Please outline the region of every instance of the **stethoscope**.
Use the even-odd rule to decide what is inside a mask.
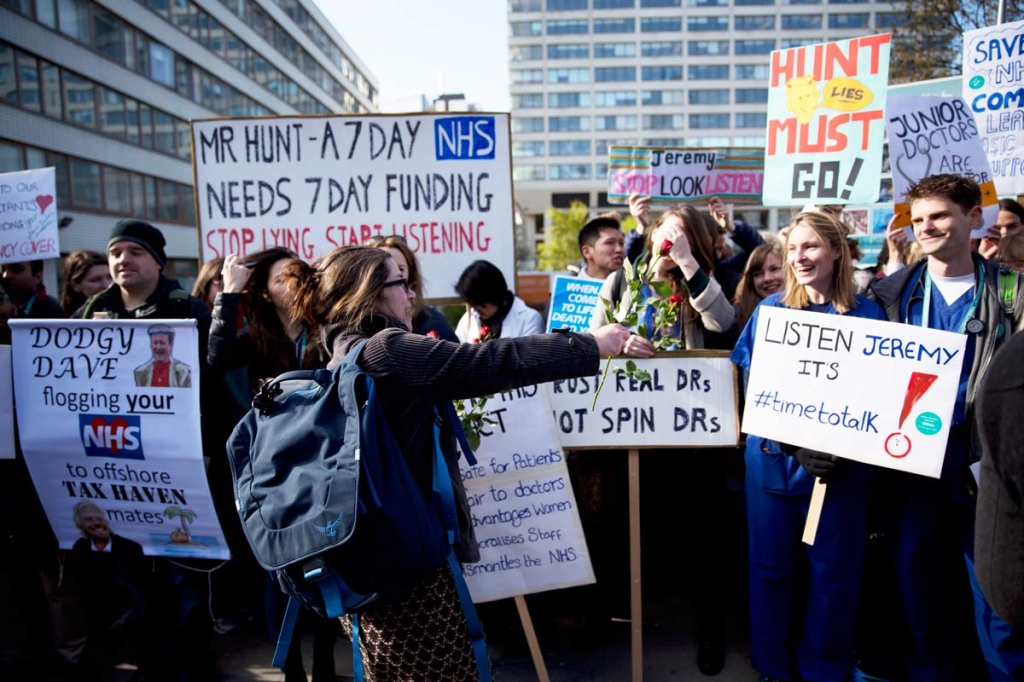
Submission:
[[[982,267],[977,269],[977,278],[975,295],[969,308],[959,328],[958,333],[968,333],[974,335],[981,333],[985,328],[985,324],[975,316],[983,294],[985,278],[985,269]],[[926,265],[924,279],[924,296],[921,326],[927,328],[929,324],[931,293],[931,278]]]

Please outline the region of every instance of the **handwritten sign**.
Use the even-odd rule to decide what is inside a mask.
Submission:
[[[768,102],[767,141],[763,205],[874,203],[878,195],[884,136],[883,121],[886,99],[890,45],[890,35],[884,34],[772,52]]]
[[[752,148],[718,149],[685,149],[654,147],[616,146],[609,147],[608,199],[610,203],[628,203],[628,198],[633,191],[649,197],[654,202],[678,204],[682,202],[705,201],[716,195],[731,203],[760,203],[764,172],[764,150]]]
[[[58,227],[55,170],[50,168],[0,174],[0,263],[18,262],[60,257],[58,238]]]
[[[567,328],[580,333],[589,331],[592,313],[598,302],[602,282],[579,278],[558,276],[553,279],[551,304],[546,331],[550,332],[556,329]]]
[[[0,459],[15,459],[14,416],[13,388],[12,377],[12,361],[11,346],[1,345],[0,350]]]
[[[513,596],[592,583],[595,579],[570,482],[566,463],[550,418],[545,393],[535,385],[495,396],[489,403],[491,417],[498,425],[483,436],[476,454],[479,464],[473,468],[461,459],[462,476],[471,508],[472,520],[481,551],[481,562],[464,565],[463,570],[474,601],[479,603]],[[514,427],[530,423],[530,429]]]
[[[896,199],[901,200],[911,185],[929,175],[951,173],[971,178],[981,186],[984,217],[982,223],[972,236],[981,239],[989,226],[998,222],[998,198],[987,158],[974,117],[961,97],[930,97],[894,96],[889,99],[886,128],[888,133]],[[911,227],[910,207],[905,201],[897,201],[895,211],[899,213],[896,224],[901,227]]]
[[[545,384],[562,448],[570,449],[579,448],[728,447],[737,445],[739,433],[735,371],[725,351],[682,351],[658,354],[655,358],[635,361],[636,365],[650,373],[651,381],[642,381],[610,373],[599,395],[595,410],[591,410],[595,390],[603,374]],[[612,359],[612,365],[625,365],[626,358]]]
[[[968,101],[978,126],[983,150],[987,154],[997,193],[1001,195],[1024,195],[1024,157],[1020,154],[1024,143],[1024,74],[1021,46],[1024,42],[1024,21],[967,31],[963,35],[963,74],[964,98]]]
[[[750,370],[743,424],[743,432],[809,448],[813,448],[865,463],[933,477],[940,476],[965,350],[965,335],[846,316],[822,316],[781,308],[761,306],[758,310],[755,347]]]
[[[61,548],[71,549],[89,530],[76,528],[76,508],[87,502],[109,531],[140,544],[147,555],[225,559],[230,556],[214,510],[204,468],[200,435],[198,334],[194,320],[142,321],[65,320],[49,322],[11,319],[14,366],[14,384],[21,449],[36,489]],[[166,382],[153,381],[155,361],[168,362]],[[153,383],[167,383],[166,387],[152,387]]]
[[[361,244],[375,235],[401,235],[420,261],[431,299],[454,299],[457,276],[472,262],[481,258],[495,263],[510,284],[516,281],[508,114],[442,114],[258,118],[192,121],[197,202],[204,260],[235,253],[245,254],[273,246],[288,247],[309,261],[339,246]]]

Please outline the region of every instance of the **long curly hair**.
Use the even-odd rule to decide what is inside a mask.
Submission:
[[[379,248],[367,246],[343,246],[332,251],[320,261],[318,268],[294,293],[293,304],[309,328],[339,327],[344,333],[365,334],[369,332],[377,303],[382,294],[387,277],[387,262],[391,257],[387,252]]]

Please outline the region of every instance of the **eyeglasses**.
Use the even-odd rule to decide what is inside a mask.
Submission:
[[[410,289],[409,284],[407,279],[403,278],[399,279],[385,282],[382,286],[382,288],[386,288],[394,286],[402,286],[405,292],[409,293]]]
[[[393,241],[400,242],[407,245],[405,238],[400,235],[394,234],[390,235],[375,235],[366,240],[365,245],[372,247],[377,247],[382,245],[386,245],[388,241]]]

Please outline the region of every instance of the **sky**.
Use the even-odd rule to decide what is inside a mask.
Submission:
[[[444,93],[461,93],[482,111],[508,111],[507,2],[502,0],[314,0],[379,84],[379,103],[382,110],[393,109],[394,105],[418,95],[425,95],[430,101],[443,92],[439,91],[439,73],[443,74]]]

